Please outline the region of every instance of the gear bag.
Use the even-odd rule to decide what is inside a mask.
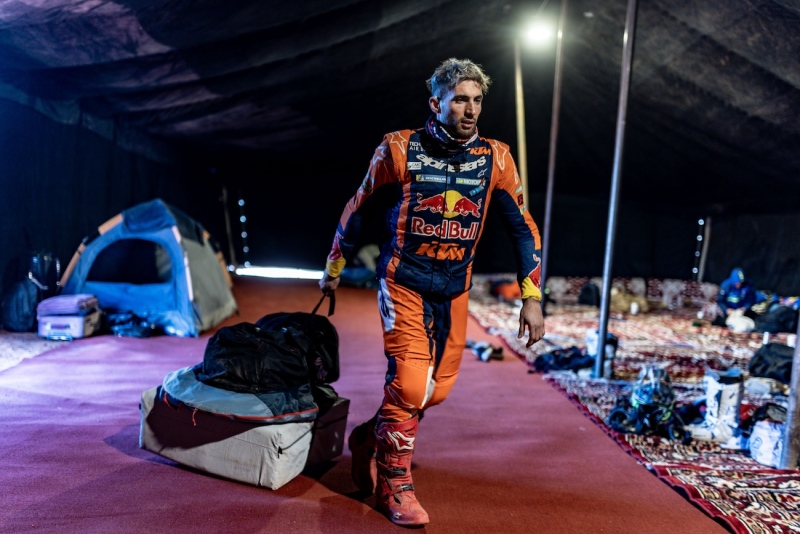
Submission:
[[[755,353],[747,366],[751,376],[775,379],[785,384],[789,384],[790,382],[793,360],[794,348],[787,345],[776,343],[769,343],[761,346]]]
[[[310,385],[314,391],[315,398],[319,403],[321,393],[329,397],[326,386],[339,378],[338,335],[334,327],[327,318],[315,314],[325,295],[311,313],[283,313],[271,314],[261,318],[256,324],[242,323],[220,329],[209,341],[205,350],[203,362],[197,372],[197,379],[206,384],[231,391],[255,394],[289,390]],[[333,313],[333,295],[329,315]]]

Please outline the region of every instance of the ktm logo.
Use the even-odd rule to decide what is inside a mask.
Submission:
[[[476,147],[471,149],[470,150],[470,154],[475,155],[491,155],[491,149],[487,147]]]
[[[454,243],[441,243],[433,241],[435,242],[422,244],[416,251],[416,255],[422,255],[440,260],[463,260],[465,251],[466,250]]]

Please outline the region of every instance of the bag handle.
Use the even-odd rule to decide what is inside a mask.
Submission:
[[[311,313],[313,316],[317,311],[323,302],[326,297],[330,297],[330,301],[327,316],[333,316],[335,309],[335,291],[331,291],[323,294],[320,300],[314,308]]]

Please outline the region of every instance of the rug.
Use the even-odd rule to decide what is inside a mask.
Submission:
[[[754,461],[747,451],[734,451],[723,449],[714,443],[693,440],[685,444],[655,435],[646,436],[616,432],[604,423],[619,396],[629,395],[639,371],[644,365],[657,365],[666,369],[672,382],[677,405],[689,403],[703,397],[702,378],[706,370],[739,367],[747,374],[747,363],[762,342],[762,333],[739,334],[698,319],[696,309],[685,308],[673,310],[656,310],[646,314],[614,314],[609,319],[608,331],[619,337],[619,346],[613,359],[613,379],[592,379],[587,372],[555,371],[542,375],[544,380],[563,393],[590,419],[642,465],[679,492],[707,514],[737,533],[761,534],[783,532],[800,532],[800,471],[774,469]],[[487,292],[485,280],[479,280],[471,292],[470,313],[487,331],[499,337],[507,348],[534,370],[534,363],[539,355],[561,348],[585,347],[586,330],[599,328],[599,309],[589,306],[548,304],[545,322],[546,337],[529,348],[525,348],[525,339],[518,339],[519,319],[519,303],[499,301]],[[745,394],[742,405],[743,417],[773,397]],[[776,334],[771,341],[785,342],[786,334]]]
[[[45,352],[63,345],[65,342],[48,340],[38,337],[36,333],[31,332],[19,333],[11,332],[0,329],[0,371],[10,368],[16,365],[21,361],[25,359],[34,357]]]

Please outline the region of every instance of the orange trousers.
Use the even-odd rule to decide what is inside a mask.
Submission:
[[[466,343],[466,331],[468,307],[468,291],[452,299],[438,299],[424,296],[382,278],[378,294],[379,307],[383,324],[384,348],[388,363],[383,402],[380,411],[381,417],[393,421],[406,421],[421,411],[444,401],[455,383]]]

